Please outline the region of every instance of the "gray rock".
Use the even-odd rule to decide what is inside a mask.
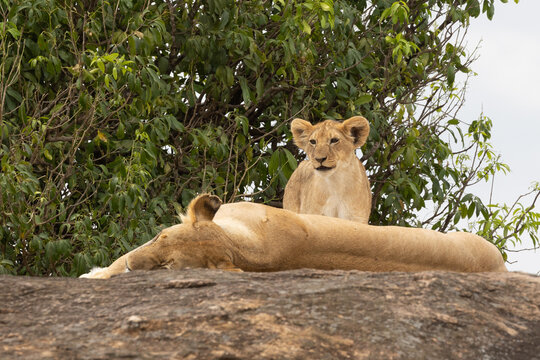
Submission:
[[[518,273],[490,273],[468,274],[445,272],[401,273],[371,273],[367,272],[303,270],[272,273],[231,273],[212,270],[132,272],[105,280],[0,276],[0,359],[365,359],[517,359],[540,359],[540,277]]]

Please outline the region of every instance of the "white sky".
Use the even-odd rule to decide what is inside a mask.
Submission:
[[[495,180],[493,202],[512,204],[518,196],[527,192],[533,182],[540,181],[540,152],[538,146],[540,139],[540,117],[538,107],[540,100],[540,41],[537,18],[540,13],[540,0],[521,0],[517,5],[511,0],[506,5],[496,0],[495,15],[490,22],[484,13],[479,19],[472,19],[467,36],[469,49],[474,49],[480,41],[479,58],[472,64],[472,68],[478,75],[470,80],[465,99],[465,105],[459,114],[461,119],[468,122],[477,118],[482,112],[493,120],[492,142],[495,152],[502,155],[502,161],[510,166],[511,171],[507,176],[499,175]],[[511,270],[540,274],[540,250],[509,253],[509,261],[516,263],[506,265]],[[473,191],[488,204],[490,184],[479,184]],[[526,236],[516,248],[532,248],[532,240]],[[535,211],[540,211],[540,204],[537,203]],[[527,207],[531,199],[524,203]]]

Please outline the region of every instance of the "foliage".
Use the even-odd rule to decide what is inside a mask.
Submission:
[[[455,83],[456,73],[469,73],[472,56],[463,50],[462,43],[469,20],[484,13],[490,18],[494,15],[494,0],[352,1],[313,0],[271,1],[194,0],[190,1],[0,0],[0,214],[0,272],[35,275],[79,275],[93,265],[106,265],[118,255],[151,238],[160,228],[178,222],[177,216],[196,193],[210,191],[229,201],[244,199],[272,203],[281,199],[286,181],[303,155],[291,144],[288,123],[299,116],[313,121],[362,114],[371,122],[371,135],[362,155],[371,179],[374,198],[372,224],[425,225],[444,231],[457,227],[460,219],[479,219],[480,232],[503,248],[505,239],[538,229],[538,216],[527,206],[489,208],[467,190],[471,184],[506,169],[489,147],[491,122],[485,117],[466,125],[454,116],[462,101]],[[436,204],[433,216],[422,224],[417,214],[429,202]]]

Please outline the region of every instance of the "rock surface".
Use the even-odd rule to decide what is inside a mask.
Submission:
[[[466,274],[443,272],[405,273],[385,273],[303,270],[274,273],[231,273],[209,270],[133,272],[105,280],[0,276],[0,359],[323,359],[540,359],[540,277],[518,273]]]

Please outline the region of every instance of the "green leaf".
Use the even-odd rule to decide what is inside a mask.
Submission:
[[[229,87],[233,85],[234,81],[234,76],[231,68],[226,66],[221,65],[217,68],[216,72],[216,76],[221,82],[224,86]]]
[[[12,27],[10,27],[7,31],[17,40],[18,40],[21,34],[19,30],[14,26]]]
[[[117,53],[113,53],[106,55],[102,58],[108,61],[108,62],[112,62],[120,55]]]
[[[45,148],[43,151],[43,154],[46,159],[50,161],[52,161],[53,158],[51,154],[48,150],[48,149]]]
[[[332,9],[327,3],[321,2],[320,5],[322,10],[326,12],[330,12]]]
[[[98,59],[96,62],[96,63],[98,67],[101,71],[103,73],[105,73],[105,68],[104,64],[101,59]]]
[[[23,99],[20,93],[14,89],[10,87],[8,87],[7,90],[8,95],[12,97],[18,102],[20,103],[23,102]]]
[[[244,116],[238,116],[237,119],[238,124],[240,125],[242,129],[242,133],[245,135],[248,135],[249,131],[249,119]]]
[[[475,209],[475,204],[476,203],[472,202],[469,207],[467,213],[467,218],[471,218],[473,216]]]
[[[242,76],[239,76],[238,79],[241,87],[244,104],[244,107],[249,107],[251,103],[251,95],[249,87],[247,83],[247,79]]]
[[[280,163],[280,158],[278,150],[271,155],[271,156],[270,160],[268,164],[268,173],[273,176],[274,175],[275,175],[279,167]]]
[[[47,48],[47,41],[46,41],[44,33],[40,33],[37,40],[38,48],[41,50],[46,50]]]
[[[456,69],[454,66],[455,65],[450,65],[447,70],[447,82],[449,86],[452,86],[454,82]]]
[[[356,105],[359,106],[368,103],[372,100],[372,96],[368,94],[362,94],[364,95],[360,95],[355,102]]]
[[[283,150],[286,156],[290,169],[295,170],[297,167],[298,166],[297,161],[289,150],[283,148]]]
[[[264,92],[264,83],[262,77],[258,77],[256,81],[256,85],[257,99],[259,99],[263,96]]]
[[[410,146],[406,148],[404,158],[404,164],[406,168],[408,168],[412,166],[416,159],[416,153],[414,148]]]
[[[308,34],[309,35],[310,35],[312,30],[310,26],[307,22],[308,21],[302,20],[302,30],[303,32]]]
[[[491,3],[487,8],[487,16],[489,20],[492,20],[494,15],[495,9],[495,7],[493,3]]]

